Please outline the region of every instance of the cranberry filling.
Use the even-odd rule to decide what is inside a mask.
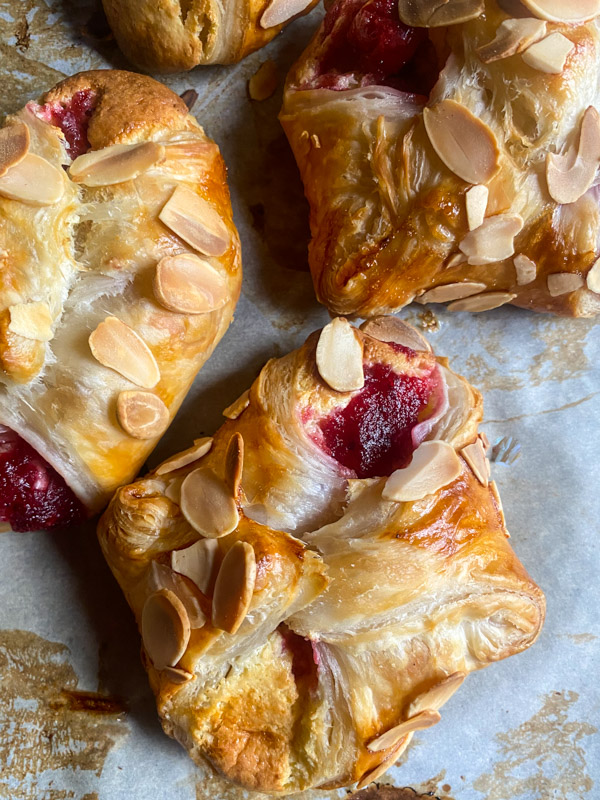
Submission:
[[[283,622],[278,629],[282,637],[282,642],[284,649],[290,653],[292,658],[292,672],[297,682],[304,681],[311,689],[317,685],[318,679],[317,671],[318,667],[318,655],[310,641],[300,636],[286,626]]]
[[[411,459],[415,446],[412,436],[413,428],[432,412],[431,402],[437,383],[434,372],[421,378],[397,373],[388,365],[378,363],[365,367],[365,387],[343,408],[334,411],[317,424],[323,434],[321,445],[335,459],[344,466],[354,471],[358,478],[388,476],[397,469],[407,466]]]
[[[54,103],[36,107],[35,112],[41,119],[61,129],[65,137],[67,145],[67,150],[72,159],[86,152],[90,147],[87,135],[89,120],[96,104],[96,94],[90,90],[81,90],[74,93],[67,103]]]
[[[68,487],[62,477],[26,442],[17,434],[8,428],[0,427],[0,521],[8,522],[14,531],[26,531],[48,529],[66,525],[84,520],[87,515],[84,507]]]
[[[325,88],[341,90],[356,86],[385,85],[406,92],[425,96],[429,94],[439,75],[436,53],[426,29],[407,26],[400,21],[396,0],[337,0],[328,11],[324,21],[324,52],[319,61],[319,75],[308,88]]]

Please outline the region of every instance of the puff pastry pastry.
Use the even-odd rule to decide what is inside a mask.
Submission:
[[[600,310],[600,214],[596,181],[600,155],[600,100],[593,76],[600,67],[599,0],[406,0],[338,0],[330,8],[318,32],[288,76],[281,119],[299,165],[311,210],[310,264],[319,299],[333,312],[366,316],[400,308],[415,299],[421,302],[449,302],[452,310],[483,311],[507,303],[562,315],[593,316]]]
[[[544,597],[509,547],[501,505],[478,432],[483,409],[480,394],[437,357],[417,331],[394,318],[377,318],[358,330],[339,317],[295,352],[267,363],[249,391],[226,411],[229,418],[212,439],[203,439],[116,494],[99,525],[101,547],[139,622],[144,644],[143,655],[165,731],[176,738],[198,763],[207,760],[233,782],[265,792],[286,794],[309,788],[367,784],[394,763],[415,732],[439,721],[439,709],[470,672],[525,649],[537,638],[544,616]]]
[[[227,64],[236,62],[268,43],[293,19],[308,12],[318,0],[226,0],[222,3],[215,0],[102,0],[106,15],[121,49],[133,63],[145,70],[164,73],[188,70],[202,64]]]
[[[132,479],[174,415],[195,376],[229,325],[241,282],[239,239],[233,223],[224,165],[218,150],[176,95],[150,78],[119,71],[96,71],[72,76],[7,120],[0,135],[0,518],[20,531],[61,525],[103,506],[118,485]]]

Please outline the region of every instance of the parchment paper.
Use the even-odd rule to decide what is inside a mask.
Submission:
[[[547,622],[539,642],[527,652],[471,676],[442,711],[442,723],[417,735],[402,761],[383,781],[456,800],[573,800],[596,797],[600,775],[600,636],[598,578],[600,571],[600,369],[600,338],[595,321],[556,319],[506,307],[479,315],[449,314],[437,305],[433,315],[414,305],[400,315],[417,325],[431,326],[432,346],[484,393],[486,422],[483,427],[492,443],[511,435],[521,446],[521,456],[511,464],[498,463],[492,468],[501,492],[514,549],[548,596]],[[181,748],[162,733],[139,658],[139,639],[131,614],[103,561],[92,525],[66,534],[0,534],[0,800],[205,800],[243,796],[209,772],[195,767]],[[329,315],[315,302],[306,263],[307,209],[296,168],[277,119],[284,75],[316,26],[320,10],[293,25],[269,47],[233,67],[211,67],[164,79],[178,93],[193,87],[199,95],[192,112],[220,146],[227,163],[236,221],[243,241],[244,290],[232,326],[199,377],[171,429],[150,459],[151,465],[219,426],[222,410],[247,387],[267,358],[299,346],[308,333],[326,322]],[[128,66],[110,37],[97,5],[91,0],[0,0],[0,113],[16,110],[66,75],[88,68]],[[265,59],[274,58],[280,71],[280,91],[260,104],[247,99],[247,80]],[[343,791],[312,796],[346,796]]]

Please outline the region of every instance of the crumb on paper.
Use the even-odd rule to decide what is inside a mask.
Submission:
[[[248,91],[251,99],[257,101],[263,101],[271,97],[277,88],[278,82],[277,66],[273,60],[269,59],[262,64],[254,75],[250,79],[248,83]]]
[[[440,323],[438,319],[435,315],[433,311],[428,309],[423,311],[418,314],[418,318],[420,327],[424,330],[431,331],[437,331],[440,327]]]

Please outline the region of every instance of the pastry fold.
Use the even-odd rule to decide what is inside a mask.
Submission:
[[[481,394],[431,353],[418,331],[388,317],[360,331],[342,320],[311,336],[299,350],[269,362],[211,440],[200,440],[138,481],[118,491],[101,520],[98,533],[103,552],[141,627],[144,645],[143,656],[165,731],[176,738],[199,764],[207,760],[227,778],[247,788],[283,795],[311,788],[367,784],[394,763],[416,730],[439,721],[438,710],[470,672],[525,649],[535,641],[544,619],[544,597],[510,548],[501,505],[478,432],[482,414]],[[148,624],[157,596],[170,591],[190,610],[190,595],[203,613],[184,614],[190,629],[164,659],[161,648],[172,636],[164,630],[158,638]],[[355,348],[340,378],[362,368],[363,386],[340,391],[331,348],[339,363]],[[231,568],[232,554],[241,548],[254,553],[255,573],[247,565],[243,580]],[[223,604],[237,607],[249,586],[252,592],[233,629],[221,624]],[[416,465],[425,453],[435,454],[415,478]]]

